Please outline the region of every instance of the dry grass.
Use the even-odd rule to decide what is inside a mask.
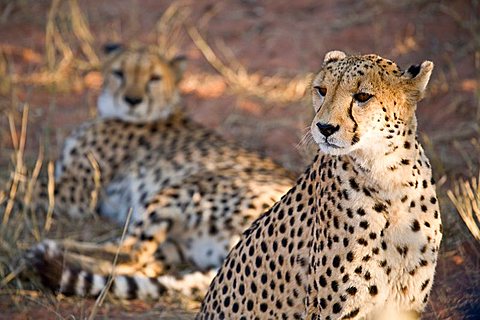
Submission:
[[[458,154],[464,159],[466,170],[471,173],[468,174],[469,178],[461,178],[456,180],[453,184],[451,189],[447,191],[447,194],[462,219],[475,239],[480,240],[480,163],[478,157],[480,153],[480,140],[476,138],[472,138],[467,144],[462,144],[457,141],[453,142]],[[476,177],[474,173],[478,170],[478,177]]]
[[[473,177],[467,180],[461,179],[455,183],[453,189],[448,191],[448,196],[455,206],[455,207],[471,233],[476,239],[480,241],[480,171],[478,177]]]
[[[28,55],[29,60],[40,64],[36,71],[25,73],[9,72],[8,77],[10,84],[29,84],[39,86],[50,86],[54,85],[59,89],[81,89],[82,81],[82,73],[99,67],[99,58],[93,47],[94,39],[84,16],[76,0],[63,1],[59,0],[53,0],[48,13],[45,34],[45,54],[43,55],[30,49],[5,46],[0,47],[0,52],[5,53],[15,51],[23,55]],[[9,68],[1,66],[9,63],[5,58],[0,61],[0,70],[5,76]]]

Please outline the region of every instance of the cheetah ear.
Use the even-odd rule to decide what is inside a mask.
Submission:
[[[419,96],[422,97],[424,93],[428,83],[434,66],[433,62],[429,61],[425,61],[420,65],[412,65],[404,72],[403,77],[407,83],[411,85],[411,89],[418,92]]]
[[[337,61],[345,58],[346,56],[346,54],[342,51],[335,50],[327,53],[326,54],[324,58],[324,64]]]
[[[103,52],[108,55],[113,53],[116,52],[122,51],[124,48],[124,46],[122,44],[118,43],[106,43],[103,47]]]
[[[169,61],[170,66],[172,67],[175,73],[177,84],[182,79],[184,71],[186,67],[187,60],[186,56],[182,55],[178,55],[173,58]]]

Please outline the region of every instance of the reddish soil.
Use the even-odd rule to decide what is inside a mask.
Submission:
[[[221,40],[249,71],[292,78],[319,69],[326,50],[339,49],[351,53],[377,53],[398,62],[404,68],[427,59],[435,62],[429,93],[418,109],[420,135],[426,134],[432,142],[424,139],[438,178],[445,176],[447,183],[439,188],[445,227],[445,238],[439,263],[436,282],[424,319],[480,319],[480,246],[473,240],[444,195],[453,176],[473,174],[465,166],[466,157],[478,161],[478,154],[468,154],[470,139],[479,137],[480,103],[480,6],[477,1],[432,1],[420,0],[390,1],[304,0],[290,1],[278,0],[262,1],[248,0],[224,2],[198,0],[189,2],[192,17],[188,20],[196,26],[207,15],[212,14],[207,24],[201,27],[202,33],[217,52]],[[254,150],[264,152],[296,172],[302,171],[309,158],[296,147],[311,116],[311,109],[307,100],[290,103],[276,103],[233,91],[218,76],[189,38],[185,37],[180,49],[190,60],[184,88],[186,108],[193,118]],[[71,129],[91,116],[98,87],[98,74],[85,71],[80,74],[81,80],[68,88],[19,84],[14,95],[20,103],[8,106],[9,93],[0,98],[0,110],[12,108],[19,110],[25,101],[30,105],[28,140],[26,158],[30,164],[36,157],[40,140],[47,145],[47,158],[54,159],[58,146]],[[41,69],[45,62],[45,29],[50,1],[0,1],[0,50],[8,63],[10,72],[25,75]],[[86,16],[93,35],[95,49],[100,53],[102,44],[112,41],[155,43],[155,24],[171,2],[151,0],[79,0],[80,7]],[[39,305],[37,300],[5,295],[0,300],[1,318],[23,319],[56,317],[50,309],[52,304]],[[109,304],[101,309],[101,317],[118,318],[145,318],[162,317],[162,310],[172,307],[162,302],[152,305],[135,302],[126,307]],[[77,318],[89,313],[92,303],[67,300],[54,304],[63,318],[73,313]],[[0,129],[0,166],[7,169],[11,147],[7,130]],[[197,86],[188,85],[189,78],[207,73],[213,77]],[[457,146],[465,147],[468,155],[462,157]],[[5,119],[0,118],[1,127],[7,128]],[[8,175],[4,169],[0,177]]]

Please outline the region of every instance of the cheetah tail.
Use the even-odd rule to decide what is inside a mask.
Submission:
[[[97,297],[108,284],[110,293],[121,299],[156,299],[169,293],[179,293],[194,299],[202,299],[216,273],[216,269],[205,272],[194,272],[179,276],[164,275],[157,277],[148,277],[142,274],[114,275],[109,284],[110,275],[102,275],[83,270],[79,267],[64,264],[63,252],[54,241],[45,241],[29,251],[26,256],[26,260],[35,270],[41,279],[43,285],[55,292],[70,296]]]

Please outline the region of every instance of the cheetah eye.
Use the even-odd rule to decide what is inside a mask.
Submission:
[[[159,81],[162,79],[162,76],[157,74],[152,74],[149,80],[150,82]]]
[[[353,97],[356,101],[360,103],[364,103],[371,99],[373,96],[373,95],[363,92],[362,92],[355,94]]]
[[[314,89],[319,96],[324,97],[325,97],[326,93],[327,93],[327,89],[325,87],[315,86]]]
[[[124,75],[123,71],[121,70],[115,70],[111,72],[117,77],[121,79],[123,79]]]

